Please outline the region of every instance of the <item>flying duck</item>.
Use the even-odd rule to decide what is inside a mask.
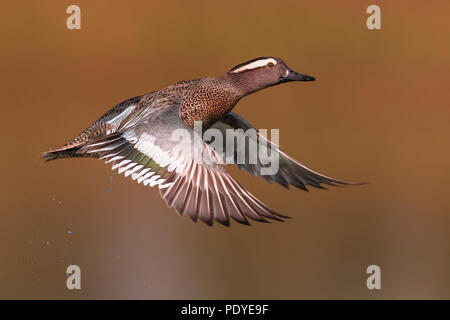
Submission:
[[[249,219],[266,223],[270,219],[282,221],[287,217],[272,210],[246,190],[228,174],[222,164],[223,154],[219,154],[209,142],[198,138],[194,129],[199,122],[202,129],[215,129],[224,134],[229,129],[256,130],[253,126],[239,115],[231,111],[240,99],[250,94],[268,87],[291,81],[315,81],[314,77],[298,73],[289,68],[279,57],[260,57],[235,66],[225,74],[219,76],[178,82],[164,89],[129,99],[115,106],[63,147],[43,153],[47,161],[63,158],[90,157],[102,159],[111,164],[113,169],[147,186],[157,186],[169,207],[174,207],[180,215],[186,214],[194,223],[200,220],[211,226],[214,220],[228,227],[231,218],[240,223],[249,225]],[[244,145],[236,147],[232,157],[236,165],[254,175],[258,175],[269,182],[275,182],[288,189],[291,185],[306,191],[308,186],[324,189],[324,185],[358,185],[363,183],[338,180],[313,171],[279,150],[278,146],[258,134],[244,140]],[[248,144],[266,141],[266,153],[262,152],[256,162],[244,156],[243,161],[237,161],[239,150],[249,149]],[[279,169],[271,174],[261,174],[265,163],[264,154],[278,157]],[[174,133],[181,130],[193,139],[182,142],[174,138]],[[195,153],[201,153],[201,161],[196,158]]]

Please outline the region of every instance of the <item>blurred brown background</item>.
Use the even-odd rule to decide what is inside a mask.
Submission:
[[[291,1],[275,2],[253,1],[173,1],[169,3],[145,1],[4,1],[0,2],[2,129],[0,243],[0,298],[170,298],[298,299],[303,298],[450,298],[450,188],[449,107],[450,53],[449,1],[385,1]],[[111,107],[128,98],[165,87],[177,81],[222,74],[236,64],[261,55],[281,56],[292,69],[316,76],[316,83],[293,83],[271,88],[244,99],[235,110],[259,128],[280,128],[280,142],[286,152],[314,169],[339,178],[371,181],[371,185],[322,191],[286,190],[230,168],[235,178],[272,208],[292,217],[287,223],[256,224],[249,228],[235,223],[229,228],[194,224],[167,207],[155,189],[146,188],[123,176],[111,176],[111,167],[92,159],[70,159],[44,164],[40,153],[67,142]],[[382,267],[382,289],[376,292],[366,289],[366,267],[374,263]],[[67,290],[65,270],[69,264],[82,267],[82,291]],[[66,7],[72,3],[81,6],[82,30],[66,30]],[[366,29],[367,5],[380,4],[382,29],[375,31]]]

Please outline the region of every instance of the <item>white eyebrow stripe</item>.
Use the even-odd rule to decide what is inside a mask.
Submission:
[[[241,72],[245,70],[249,70],[264,66],[270,63],[273,63],[274,65],[278,64],[276,60],[272,58],[267,58],[269,59],[264,59],[255,61],[245,65],[237,69],[232,71],[232,73],[236,73]]]

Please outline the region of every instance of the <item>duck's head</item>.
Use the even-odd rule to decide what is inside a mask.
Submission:
[[[245,88],[247,94],[272,86],[285,82],[296,81],[315,81],[314,77],[296,72],[289,68],[282,59],[274,57],[260,57],[240,64],[232,68],[227,74],[227,75],[235,80],[241,86]]]

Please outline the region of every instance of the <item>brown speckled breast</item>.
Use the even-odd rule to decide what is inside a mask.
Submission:
[[[225,114],[232,110],[232,109],[237,102],[237,98],[236,94],[213,81],[205,81],[194,86],[191,90],[187,90],[183,96],[180,111],[180,116],[187,126],[194,128],[194,121],[203,121],[203,127],[207,127],[219,119]]]

